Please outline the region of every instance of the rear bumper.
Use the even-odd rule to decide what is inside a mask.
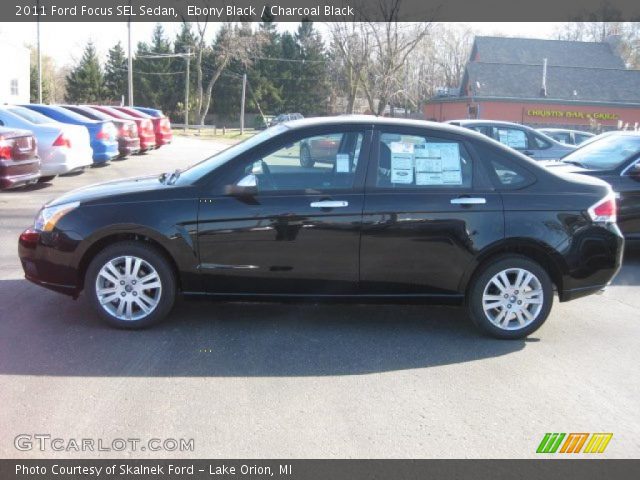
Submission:
[[[155,138],[151,138],[147,137],[148,138],[140,138],[140,152],[145,152],[153,149],[156,148]]]
[[[156,134],[156,148],[158,148],[161,146],[167,145],[171,143],[173,139],[173,135],[171,134]]]
[[[36,182],[41,175],[40,170],[40,160],[37,158],[30,160],[19,161],[7,160],[0,160],[0,189],[13,188]]]
[[[141,148],[140,142],[140,138],[119,137],[118,142],[118,151],[120,156],[125,156],[134,154],[139,152]]]
[[[111,160],[115,158],[119,155],[118,144],[116,142],[107,145],[103,144],[92,145],[93,151],[93,163],[103,163]]]
[[[51,150],[45,158],[44,156],[41,165],[41,175],[45,176],[65,174],[91,165],[93,162],[91,149],[78,149],[77,147],[67,148],[60,147]]]

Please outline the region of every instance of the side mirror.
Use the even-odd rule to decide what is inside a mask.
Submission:
[[[258,182],[257,177],[254,173],[250,173],[244,177],[234,185],[228,185],[225,190],[227,194],[240,197],[247,196],[253,196],[258,194]]]
[[[640,181],[640,160],[630,167],[629,171],[629,176],[635,180]]]

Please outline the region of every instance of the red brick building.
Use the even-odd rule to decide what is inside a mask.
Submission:
[[[609,42],[584,42],[494,37],[476,37],[459,89],[452,94],[434,97],[425,104],[423,112],[426,119],[441,121],[469,118],[504,120],[540,127],[562,127],[586,130],[612,129],[627,123],[631,129],[640,125],[640,70],[628,70],[617,52],[614,40]]]

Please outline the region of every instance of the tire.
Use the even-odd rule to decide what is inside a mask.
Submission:
[[[55,177],[55,175],[51,175],[53,176],[42,176],[38,179],[38,183],[44,183],[52,181]]]
[[[302,167],[307,168],[312,168],[316,161],[312,158],[310,150],[307,145],[302,145],[300,149],[300,163]]]
[[[90,301],[102,319],[113,327],[132,329],[145,328],[158,323],[168,315],[174,305],[176,294],[176,278],[169,262],[157,249],[141,242],[127,241],[108,246],[94,257],[87,270],[85,278],[85,290]],[[129,276],[123,273],[129,265]],[[102,288],[104,292],[98,295],[98,288]],[[153,288],[141,288],[145,286]]]
[[[549,315],[553,302],[553,284],[547,272],[537,263],[524,256],[516,255],[505,255],[497,258],[484,266],[473,279],[467,294],[467,306],[469,315],[474,324],[486,334],[498,339],[518,339],[526,337],[541,327]]]

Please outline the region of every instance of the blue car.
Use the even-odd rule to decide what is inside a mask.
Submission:
[[[133,106],[134,109],[139,111],[156,118],[160,118],[165,117],[165,116],[161,110],[145,107],[141,107]]]
[[[118,149],[117,130],[112,121],[95,121],[61,107],[53,105],[32,104],[22,105],[30,109],[38,112],[58,122],[84,126],[88,129],[90,137],[90,142],[93,152],[93,162],[97,164],[107,162],[117,157],[119,153]]]

